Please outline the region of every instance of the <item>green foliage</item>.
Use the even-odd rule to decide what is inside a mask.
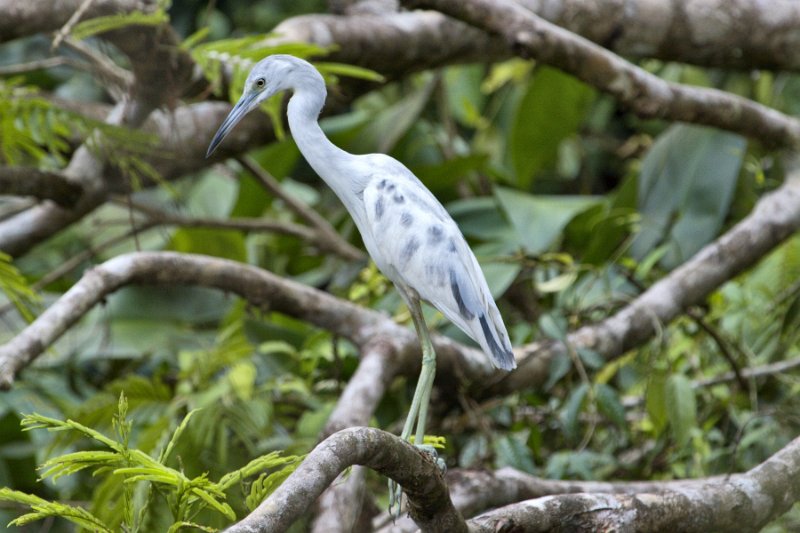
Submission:
[[[514,59],[490,65],[457,65],[395,81],[356,98],[346,113],[323,119],[323,127],[336,143],[354,154],[385,149],[412,169],[447,207],[472,245],[515,343],[568,339],[568,332],[611,315],[745,215],[758,197],[782,179],[774,155],[722,131],[636,119],[608,98],[551,69]],[[229,295],[199,288],[130,286],[117,292],[24,374],[15,390],[0,396],[0,484],[3,496],[30,507],[26,520],[58,515],[88,530],[217,530],[254,507],[290,473],[298,456],[312,448],[358,362],[352,345],[281,313],[254,310]],[[800,238],[792,238],[749,271],[728,282],[687,317],[657,327],[657,338],[610,362],[593,350],[569,349],[551,360],[545,385],[475,404],[467,387],[436,398],[435,410],[448,442],[443,455],[452,466],[478,468],[510,466],[544,476],[569,479],[656,479],[726,473],[753,467],[800,432],[795,372],[751,380],[746,391],[733,381],[707,386],[705,380],[727,374],[735,362],[741,369],[800,357]],[[0,81],[0,151],[5,163],[60,169],[81,140],[145,187],[134,200],[191,217],[249,217],[297,223],[306,222],[234,162],[165,184],[144,165],[142,155],[158,150],[151,138],[61,110],[41,96],[41,90],[64,91],[78,72]],[[206,253],[253,264],[385,312],[406,324],[409,319],[401,300],[374,265],[352,264],[323,254],[297,238],[279,234],[209,229],[157,228],[108,249],[105,244],[127,232],[137,214],[118,206],[107,206],[19,260],[0,259],[0,285],[27,319],[39,308],[29,284],[85,250],[97,250],[97,261],[137,249]],[[272,52],[324,58],[327,50],[305,44],[269,45],[271,35],[230,34],[273,26],[259,22],[316,6],[263,0],[246,4],[223,2],[198,12],[191,3],[176,3],[169,11],[173,24],[187,32],[204,27],[183,42],[219,94],[236,101],[249,65]],[[289,137],[249,154],[276,177],[283,191],[315,210],[355,245],[360,245],[353,222],[333,195],[303,161]],[[800,83],[789,75],[707,72],[696,67],[646,62],[648,70],[664,78],[737,91],[785,109],[800,109]],[[373,425],[395,428],[406,414],[414,380],[398,380],[378,407]],[[341,75],[379,82],[377,74],[334,63],[316,62],[331,84]],[[73,37],[104,31],[142,16],[136,13],[125,20],[106,18],[76,25]],[[430,308],[425,311],[430,326],[461,341],[470,341]],[[19,431],[19,412],[38,412],[42,418],[25,420],[57,431]],[[77,279],[77,271],[48,286],[45,301],[66,291]],[[265,106],[277,125],[281,119],[277,99]],[[3,316],[9,335],[19,328],[10,312]],[[34,464],[44,465],[44,483],[34,483]],[[120,417],[119,397],[124,391],[128,413]],[[3,508],[0,520],[20,518]],[[62,502],[87,502],[73,509]]]
[[[139,11],[92,18],[80,22],[73,27],[70,34],[75,40],[82,40],[95,35],[122,28],[134,25],[139,26],[159,26],[169,22],[169,17],[165,10],[161,7],[148,13]]]
[[[520,101],[509,136],[509,145],[511,158],[517,185],[524,189],[529,187],[536,173],[556,162],[561,142],[575,134],[585,118],[588,107],[594,96],[594,91],[574,78],[550,67],[541,67],[536,72]]]
[[[102,450],[72,452],[51,458],[41,465],[42,478],[57,481],[60,477],[73,475],[85,469],[93,470],[93,476],[108,476],[123,490],[122,528],[127,531],[140,531],[147,519],[152,495],[156,494],[166,500],[174,522],[168,531],[176,531],[189,524],[211,531],[215,529],[197,524],[193,521],[203,509],[213,510],[231,521],[236,520],[236,513],[226,501],[225,491],[254,475],[261,474],[248,495],[247,502],[251,509],[271,493],[296,467],[303,458],[295,456],[281,457],[277,451],[257,458],[243,467],[222,476],[218,482],[211,481],[205,472],[192,478],[166,464],[176,443],[181,437],[197,410],[190,411],[178,426],[167,445],[156,458],[129,445],[133,422],[128,419],[128,399],[121,393],[113,423],[117,438],[110,438],[98,431],[71,420],[64,421],[37,414],[28,415],[23,418],[22,425],[26,431],[41,429],[57,432],[75,432],[106,448]],[[3,488],[0,492],[0,500],[13,501],[30,507],[33,511],[12,521],[10,525],[22,525],[47,517],[61,517],[92,531],[115,531],[115,525],[105,523],[98,517],[83,509],[56,502],[49,502],[38,497]],[[144,499],[135,498],[134,493],[143,491],[149,495]],[[281,468],[267,475],[266,470]],[[114,491],[115,487],[106,486],[106,490]]]
[[[658,245],[665,243],[667,248],[660,263],[666,268],[672,268],[685,261],[716,236],[724,221],[732,200],[747,141],[740,136],[696,126],[676,125],[671,127],[659,137],[644,159],[639,180],[639,208],[642,215],[641,230],[631,245],[631,255],[641,260]]]
[[[32,321],[35,316],[35,311],[40,301],[40,297],[31,287],[26,279],[14,265],[12,257],[0,251],[0,289],[14,306],[23,318],[27,321]]]

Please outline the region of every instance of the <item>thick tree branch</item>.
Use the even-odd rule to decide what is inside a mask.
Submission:
[[[306,513],[318,496],[350,465],[364,465],[396,481],[403,487],[407,500],[409,512],[422,531],[433,533],[443,532],[466,533],[467,529],[463,519],[453,506],[441,473],[432,459],[413,446],[393,435],[376,429],[359,427],[341,430],[318,445],[280,487],[243,520],[227,530],[228,533],[244,533],[268,531],[284,531],[294,522]]]
[[[10,386],[17,372],[45,350],[92,307],[121,287],[130,284],[169,285],[196,285],[230,291],[244,298],[254,306],[284,312],[358,342],[370,337],[372,331],[381,327],[396,330],[396,339],[410,340],[413,335],[410,330],[398,326],[379,313],[365,309],[304,285],[281,278],[264,270],[232,261],[203,256],[165,252],[142,252],[118,256],[90,270],[68,291],[19,334],[0,348],[0,388]]]
[[[522,527],[524,531],[541,532],[554,530],[587,531],[615,530],[619,531],[680,532],[729,532],[756,531],[788,510],[800,497],[800,437],[758,466],[743,474],[709,480],[669,481],[657,492],[639,492],[629,495],[617,495],[597,493],[551,496],[523,502],[498,509],[470,520],[471,532],[496,532],[501,525],[505,528]]]
[[[590,85],[616,98],[618,102],[644,118],[658,118],[712,126],[748,136],[772,147],[800,147],[800,122],[775,110],[738,96],[714,89],[694,87],[668,82],[626,61],[619,56],[585,39],[544,20],[511,0],[406,0],[402,3],[407,6],[432,8],[486,30],[504,37],[510,47],[523,57],[529,57],[563,70]]]
[[[796,70],[800,67],[800,48],[796,47],[797,38],[796,29],[800,23],[800,5],[790,0],[778,0],[765,3],[760,0],[706,0],[699,2],[688,0],[675,0],[667,2],[660,0],[562,0],[555,2],[544,0],[519,0],[520,4],[547,20],[628,58],[652,58],[690,63],[702,66],[726,68]]]
[[[0,195],[32,196],[44,200],[51,200],[64,207],[71,207],[77,202],[83,192],[81,186],[68,180],[62,174],[26,167],[16,167],[0,166]]]
[[[220,289],[239,295],[254,306],[284,313],[351,340],[358,346],[365,346],[375,338],[390,343],[398,360],[398,368],[411,372],[418,371],[420,354],[417,337],[411,329],[397,324],[384,314],[364,308],[308,286],[282,278],[264,270],[233,261],[197,255],[168,252],[138,252],[118,256],[86,272],[75,285],[16,336],[0,348],[0,389],[10,387],[17,373],[36,358],[95,305],[123,286],[130,284],[163,285],[192,285]],[[477,369],[489,364],[478,350],[467,348],[446,337],[435,335],[433,339],[439,357],[446,363],[441,367],[451,371],[475,374]]]

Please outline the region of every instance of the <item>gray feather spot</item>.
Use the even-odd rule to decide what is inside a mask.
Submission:
[[[383,190],[386,186],[388,182],[388,180],[386,179],[384,179],[379,182],[378,187],[379,190]]]
[[[410,227],[413,223],[414,219],[410,212],[406,211],[404,211],[401,216],[400,221],[401,225],[406,228]]]
[[[456,245],[454,240],[450,238],[448,248],[448,252],[452,253],[456,253],[457,251]]]
[[[405,201],[405,199],[403,195],[399,193],[398,193],[393,196],[395,203],[400,204],[404,203]]]
[[[401,251],[400,256],[401,262],[404,264],[408,262],[413,256],[419,248],[420,244],[416,237],[412,237],[405,245]]]
[[[377,200],[375,206],[375,215],[378,220],[382,218],[384,211],[384,200],[383,196],[380,196]]]
[[[474,314],[467,308],[462,296],[460,288],[459,289],[457,274],[453,269],[449,273],[451,290],[458,306],[460,315],[467,320],[470,320],[474,318]]]
[[[390,192],[394,191],[395,187],[395,184],[393,183],[388,183],[387,187],[387,191]]]
[[[444,231],[441,225],[433,225],[428,228],[428,242],[433,245],[440,243],[443,239],[443,235]]]

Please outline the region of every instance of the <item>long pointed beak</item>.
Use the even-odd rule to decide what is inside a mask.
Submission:
[[[206,154],[206,159],[215,151],[218,146],[236,125],[251,109],[251,103],[255,96],[255,92],[242,97],[237,103],[222,123],[211,141]]]

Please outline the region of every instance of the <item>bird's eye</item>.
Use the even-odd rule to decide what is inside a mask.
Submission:
[[[257,88],[262,89],[264,88],[266,83],[264,78],[260,78],[256,80],[255,85]]]

